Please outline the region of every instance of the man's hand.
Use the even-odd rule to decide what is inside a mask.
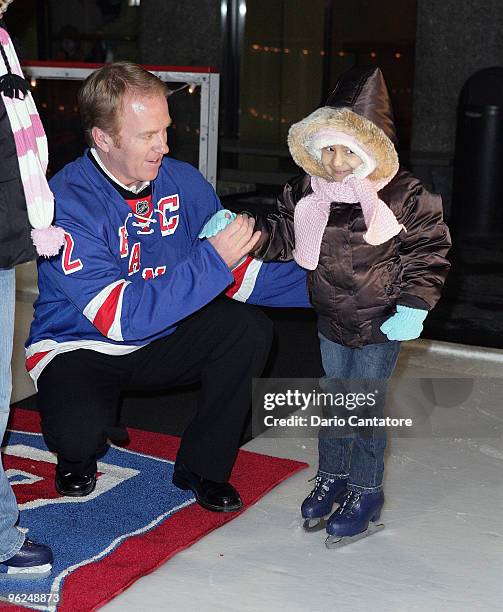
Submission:
[[[253,232],[255,220],[245,215],[238,215],[236,219],[214,237],[207,238],[208,240],[231,270],[235,264],[254,249],[261,235],[261,231]]]

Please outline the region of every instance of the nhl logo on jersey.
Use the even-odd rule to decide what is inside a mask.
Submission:
[[[149,211],[149,201],[147,200],[140,200],[136,202],[136,214],[141,216],[145,216]]]

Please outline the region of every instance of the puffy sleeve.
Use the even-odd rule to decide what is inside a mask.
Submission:
[[[451,240],[449,230],[443,219],[441,196],[428,192],[421,183],[410,175],[406,175],[397,187],[398,197],[393,208],[399,222],[405,226],[406,232],[402,231],[397,238],[398,250],[402,265],[401,294],[397,303],[417,308],[432,309],[439,299],[450,267],[447,254],[451,246]]]
[[[261,231],[261,238],[254,252],[254,256],[265,261],[289,261],[293,259],[294,239],[294,211],[296,203],[305,195],[311,191],[309,175],[304,174],[293,179],[284,186],[282,193],[278,196],[276,210],[266,214],[257,215],[255,229]]]

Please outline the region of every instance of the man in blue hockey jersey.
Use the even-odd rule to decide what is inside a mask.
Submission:
[[[95,490],[97,459],[105,452],[107,437],[117,437],[116,414],[120,393],[127,389],[159,390],[200,380],[203,386],[197,414],[184,432],[172,481],[179,488],[193,491],[200,506],[213,511],[232,512],[243,506],[238,492],[228,483],[250,401],[251,379],[261,373],[269,350],[271,337],[270,322],[259,310],[221,296],[225,290],[237,300],[274,305],[308,305],[303,271],[273,264],[268,267],[246,256],[260,238],[248,216],[240,216],[223,231],[206,241],[198,238],[199,229],[222,207],[213,189],[192,166],[164,156],[168,151],[166,130],[171,121],[163,82],[134,63],[120,62],[100,68],[86,79],[79,94],[80,111],[90,150],[62,170],[50,182],[56,201],[56,224],[65,230],[66,243],[61,256],[39,262],[39,293],[27,348],[27,368],[38,387],[38,401],[46,443],[58,456],[55,485],[61,495],[84,496]]]

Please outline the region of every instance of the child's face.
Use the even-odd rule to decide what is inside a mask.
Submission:
[[[321,151],[321,161],[324,168],[328,175],[335,181],[341,181],[350,174],[363,163],[360,157],[344,145],[332,145],[323,148]]]

